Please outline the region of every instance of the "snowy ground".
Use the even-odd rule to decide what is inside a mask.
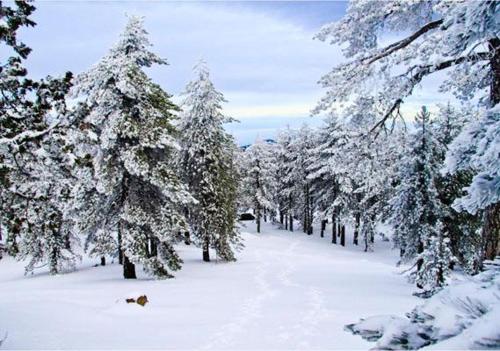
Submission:
[[[372,344],[343,330],[345,324],[357,322],[359,318],[379,314],[400,314],[413,308],[418,300],[411,296],[412,288],[395,269],[396,252],[390,252],[388,242],[376,242],[375,253],[364,253],[361,248],[353,247],[350,239],[346,248],[330,244],[330,237],[320,238],[317,232],[311,238],[301,232],[292,233],[278,230],[267,224],[263,225],[263,234],[256,234],[252,222],[243,234],[246,247],[236,263],[202,263],[199,249],[183,246],[179,248],[185,264],[174,280],[156,281],[143,277],[136,281],[121,280],[121,266],[93,267],[90,262],[80,267],[78,272],[51,277],[44,273],[23,277],[23,266],[10,259],[0,260],[0,340],[7,331],[8,336],[1,349],[167,349],[368,349]],[[146,293],[150,302],[144,307],[123,302],[126,297],[135,297]]]

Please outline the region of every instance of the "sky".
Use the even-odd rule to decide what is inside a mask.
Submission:
[[[149,69],[148,74],[179,102],[185,85],[193,77],[192,68],[201,59],[207,61],[215,87],[222,92],[228,101],[223,111],[241,122],[226,126],[240,145],[253,142],[256,137],[273,138],[278,129],[288,126],[294,128],[304,124],[321,125],[321,117],[311,117],[310,112],[325,91],[316,82],[327,72],[344,60],[339,48],[313,38],[321,26],[340,19],[346,11],[347,3],[335,1],[232,1],[228,2],[158,1],[37,1],[33,18],[37,24],[36,28],[23,30],[19,36],[33,51],[26,64],[32,76],[40,78],[49,74],[55,76],[69,70],[76,74],[85,71],[100,59],[118,39],[127,21],[127,14],[145,16],[145,29],[149,32],[154,51],[167,60],[169,65]],[[409,103],[417,106],[432,98],[432,93],[418,93]]]

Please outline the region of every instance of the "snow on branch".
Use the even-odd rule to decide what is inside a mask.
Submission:
[[[397,51],[406,47],[421,36],[429,31],[434,29],[438,27],[444,22],[440,19],[429,23],[425,25],[411,35],[382,49],[379,53],[360,59],[361,63],[371,64],[383,58],[388,56]]]
[[[35,131],[29,130],[22,132],[15,136],[11,138],[0,138],[0,145],[15,144],[19,145],[25,142],[36,139],[40,138],[49,133],[60,125],[60,122],[57,122],[45,129],[40,131]]]
[[[409,82],[408,91],[405,92],[405,96],[410,95],[417,84],[421,82],[424,77],[435,72],[440,71],[465,62],[474,63],[490,59],[490,54],[487,52],[478,52],[467,56],[464,56],[450,60],[443,61],[436,64],[428,65],[418,65],[410,67],[405,73],[400,75],[398,78],[403,78],[409,76],[408,80]],[[382,126],[391,117],[393,117],[395,112],[399,113],[399,108],[404,101],[403,98],[397,98],[384,116],[372,127],[371,132]]]

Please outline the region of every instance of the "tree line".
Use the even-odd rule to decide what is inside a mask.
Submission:
[[[324,75],[319,82],[327,91],[313,111],[313,115],[326,115],[324,126],[312,131],[307,125],[297,131],[285,130],[278,136],[276,146],[260,142],[246,150],[246,181],[247,203],[254,207],[258,224],[264,212],[274,214],[287,230],[295,230],[294,219],[299,220],[305,233],[311,234],[313,218],[319,225],[323,236],[327,219],[332,225],[332,242],[345,245],[345,223],[354,226],[354,244],[362,244],[366,252],[372,250],[376,224],[384,221],[394,228],[393,243],[400,249],[401,261],[411,265],[411,275],[417,286],[431,293],[443,285],[452,268],[461,266],[467,273],[475,273],[482,269],[484,260],[493,260],[500,252],[500,156],[497,149],[500,144],[500,43],[497,19],[499,3],[494,1],[457,2],[399,1],[351,1],[344,16],[340,20],[324,26],[315,38],[339,46],[346,60]],[[441,71],[448,73],[440,88],[441,92],[454,95],[460,106],[442,105],[434,116],[424,107],[410,123],[399,109],[425,79]],[[398,33],[400,39],[380,46],[389,31]]]
[[[363,114],[339,117],[330,115],[318,129],[305,125],[296,130],[288,128],[279,133],[276,142],[266,142],[259,139],[245,150],[242,156],[243,192],[243,204],[254,210],[258,233],[261,221],[273,221],[285,230],[300,230],[309,235],[313,234],[313,223],[317,228],[321,237],[328,235],[333,244],[346,245],[346,224],[353,227],[352,245],[361,245],[364,251],[373,251],[378,223],[386,223],[394,228],[393,244],[400,249],[402,262],[417,262],[413,275],[419,286],[435,288],[443,285],[451,267],[456,263],[470,273],[478,272],[482,260],[481,255],[480,216],[457,210],[451,205],[464,194],[463,188],[472,180],[472,171],[441,174],[450,141],[461,132],[468,114],[448,104],[440,106],[433,119],[426,107],[422,107],[411,126],[397,125],[392,133],[375,137],[366,131],[366,126],[372,125],[375,116]],[[422,236],[429,238],[429,245],[424,247],[421,241]],[[327,223],[331,232],[326,234]]]
[[[16,1],[14,6],[1,6],[0,41],[10,48],[13,54],[2,64],[0,74],[0,164],[2,231],[6,230],[8,252],[28,261],[27,272],[42,264],[48,264],[52,274],[79,258],[75,248],[82,239],[87,252],[105,264],[106,257],[115,256],[124,267],[124,276],[133,279],[137,262],[154,276],[167,277],[183,263],[174,248],[179,241],[200,246],[204,261],[209,261],[211,248],[224,260],[235,260],[234,251],[242,246],[236,223],[238,207],[253,208],[259,233],[262,220],[278,221],[284,229],[312,234],[316,222],[323,237],[329,222],[332,243],[346,245],[346,224],[354,228],[353,243],[371,252],[379,223],[388,223],[394,228],[393,243],[400,251],[401,261],[411,265],[411,275],[417,286],[431,293],[443,285],[452,268],[459,267],[472,274],[482,269],[484,259],[493,259],[500,251],[500,186],[498,146],[500,142],[500,42],[497,22],[498,2],[397,1],[373,2],[351,1],[343,19],[323,27],[315,38],[339,45],[347,61],[331,69],[319,82],[327,91],[312,113],[325,117],[322,127],[281,130],[274,145],[259,140],[242,152],[222,127],[232,120],[222,113],[223,95],[214,88],[205,64],[196,66],[194,80],[187,85],[183,104],[176,106],[169,95],[143,72],[146,67],[167,63],[153,52],[140,18],[132,17],[117,44],[86,73],[36,81],[29,78],[23,64],[31,49],[17,39],[18,29],[35,25],[29,17],[35,8],[27,1]],[[449,74],[439,89],[455,96],[462,105],[443,105],[434,113],[423,107],[410,122],[399,109],[426,78],[444,70]],[[402,38],[382,47],[378,44],[388,29],[401,33]]]

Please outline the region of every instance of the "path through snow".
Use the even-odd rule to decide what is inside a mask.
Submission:
[[[122,281],[120,266],[94,267],[88,262],[78,272],[51,277],[44,274],[22,277],[22,265],[9,259],[0,261],[0,333],[9,332],[3,348],[11,349],[71,349],[108,348],[131,349],[173,348],[178,349],[369,349],[369,343],[344,331],[345,324],[357,321],[361,317],[379,314],[400,313],[411,309],[417,301],[411,296],[412,288],[395,270],[396,252],[389,252],[388,243],[377,243],[376,253],[364,253],[361,248],[349,246],[345,248],[330,244],[330,238],[309,237],[301,232],[292,233],[278,230],[265,223],[262,234],[255,234],[252,223],[244,233],[246,247],[236,263],[202,263],[198,248],[181,246],[179,251],[185,262],[184,269],[176,274],[176,279],[157,281],[143,277],[137,281]],[[145,293],[151,302],[145,307],[124,304],[123,298]]]

